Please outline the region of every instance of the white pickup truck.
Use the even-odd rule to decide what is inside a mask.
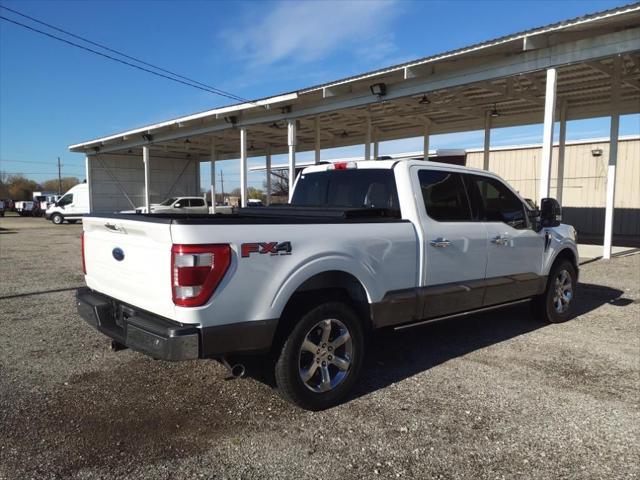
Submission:
[[[278,391],[287,399],[307,409],[324,409],[342,400],[356,382],[363,364],[366,332],[383,327],[402,328],[531,300],[541,320],[560,323],[569,317],[579,270],[574,228],[560,223],[560,207],[554,199],[545,199],[539,212],[496,175],[481,170],[416,160],[324,164],[304,169],[297,179],[291,205],[242,209],[237,215],[97,215],[85,217],[83,224],[83,265],[87,287],[77,290],[77,305],[81,317],[112,339],[116,347],[126,346],[162,360],[218,358],[237,375],[243,374],[242,358],[262,354],[273,360]]]

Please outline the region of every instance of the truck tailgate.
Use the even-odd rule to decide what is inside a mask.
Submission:
[[[99,292],[148,311],[174,320],[175,314],[171,288],[171,249],[172,245],[170,223],[94,217],[87,217],[83,220],[86,275],[87,286]]]

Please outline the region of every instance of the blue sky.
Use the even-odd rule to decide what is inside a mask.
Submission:
[[[292,90],[456,48],[549,23],[622,5],[628,1],[459,1],[438,2],[384,1],[332,2],[179,2],[129,1],[45,2],[0,0],[1,4],[127,53],[246,98],[256,98]],[[83,156],[67,152],[70,144],[170,118],[227,104],[229,100],[140,72],[0,21],[0,171],[23,173],[39,181],[54,177],[56,157],[62,157],[63,175],[83,176]],[[542,140],[541,125],[493,131],[491,144],[532,143]],[[609,119],[595,119],[568,124],[568,139],[608,136]],[[431,148],[479,147],[483,136],[476,131],[463,134],[432,137]],[[422,149],[420,139],[381,143],[380,154]],[[237,161],[220,164],[225,173],[225,190],[237,186],[239,179]],[[621,135],[640,133],[640,116],[626,116],[621,121]],[[329,158],[362,154],[361,147],[327,152]],[[262,186],[262,174],[250,174],[249,185]],[[14,15],[0,10],[0,14],[19,19]],[[261,164],[264,159],[254,159],[251,164]],[[203,167],[203,179],[209,173]]]

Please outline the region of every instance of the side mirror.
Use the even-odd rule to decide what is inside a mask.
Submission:
[[[543,227],[555,227],[560,225],[562,218],[562,212],[561,207],[557,200],[552,198],[543,198],[541,202],[540,216],[540,220]]]
[[[175,203],[173,206],[173,208],[182,208],[182,205],[179,203]]]

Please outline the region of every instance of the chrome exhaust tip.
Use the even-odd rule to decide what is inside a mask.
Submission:
[[[246,369],[244,365],[239,363],[238,364],[230,365],[227,360],[227,359],[223,357],[218,360],[226,367],[230,374],[232,378],[236,379],[244,377],[246,373]]]

